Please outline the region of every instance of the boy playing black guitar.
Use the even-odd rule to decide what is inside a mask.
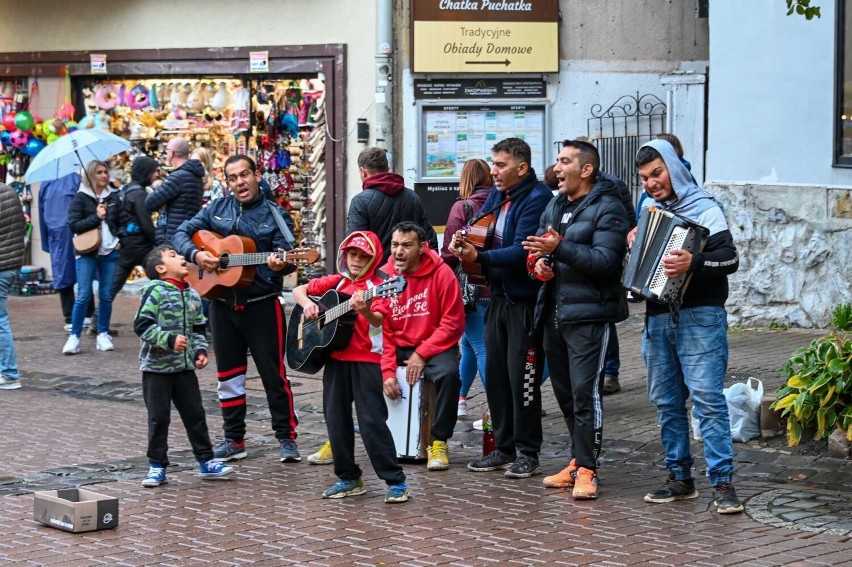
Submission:
[[[376,272],[383,254],[379,237],[371,231],[355,231],[341,243],[338,256],[338,274],[313,279],[293,291],[294,300],[301,306],[306,321],[321,317],[320,308],[309,296],[320,296],[333,289],[350,296],[349,304],[357,314],[351,340],[345,348],[333,351],[325,364],[323,378],[323,406],[336,476],[341,480],[323,492],[323,498],[341,498],[365,493],[361,470],[354,458],[354,430],[352,418],[353,401],[366,452],[376,473],[389,487],[384,501],[391,504],[408,500],[408,486],[405,481],[405,475],[397,460],[393,437],[387,425],[387,407],[384,400],[380,361],[382,349],[382,323],[389,310],[388,301],[380,296],[367,305],[362,293],[383,282]]]

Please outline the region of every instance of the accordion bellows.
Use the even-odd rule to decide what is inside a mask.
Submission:
[[[629,253],[627,263],[622,280],[623,287],[632,292],[635,297],[639,297],[662,304],[679,303],[688,285],[691,273],[687,272],[674,278],[668,278],[665,274],[662,261],[672,250],[683,249],[694,255],[702,251],[709,235],[708,229],[674,213],[652,206],[642,210],[637,227],[636,237]]]

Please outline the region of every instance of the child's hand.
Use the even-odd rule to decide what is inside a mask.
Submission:
[[[383,389],[384,393],[389,399],[394,400],[398,399],[401,395],[401,390],[398,382],[395,377],[387,379],[383,383]]]
[[[187,340],[186,336],[182,335],[178,335],[175,341],[174,350],[178,352],[182,352],[186,350],[187,346]]]
[[[364,300],[363,295],[360,291],[356,291],[353,295],[350,300],[350,307],[356,312],[366,317],[369,312],[369,307],[366,301]]]
[[[198,369],[202,369],[206,367],[208,363],[208,359],[207,355],[203,353],[199,353],[195,361],[195,367]]]
[[[303,310],[303,315],[306,319],[310,320],[315,319],[319,316],[320,312],[318,304],[312,301],[308,300],[305,305],[301,305]]]

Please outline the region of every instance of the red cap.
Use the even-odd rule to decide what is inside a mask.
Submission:
[[[369,241],[364,237],[359,235],[358,234],[345,242],[343,249],[345,251],[352,248],[355,248],[370,256],[374,256],[374,251]]]

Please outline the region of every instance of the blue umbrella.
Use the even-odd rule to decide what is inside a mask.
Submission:
[[[63,136],[43,149],[32,161],[25,175],[26,184],[55,180],[78,171],[93,160],[104,161],[130,148],[130,143],[125,139],[99,128],[77,130]]]

